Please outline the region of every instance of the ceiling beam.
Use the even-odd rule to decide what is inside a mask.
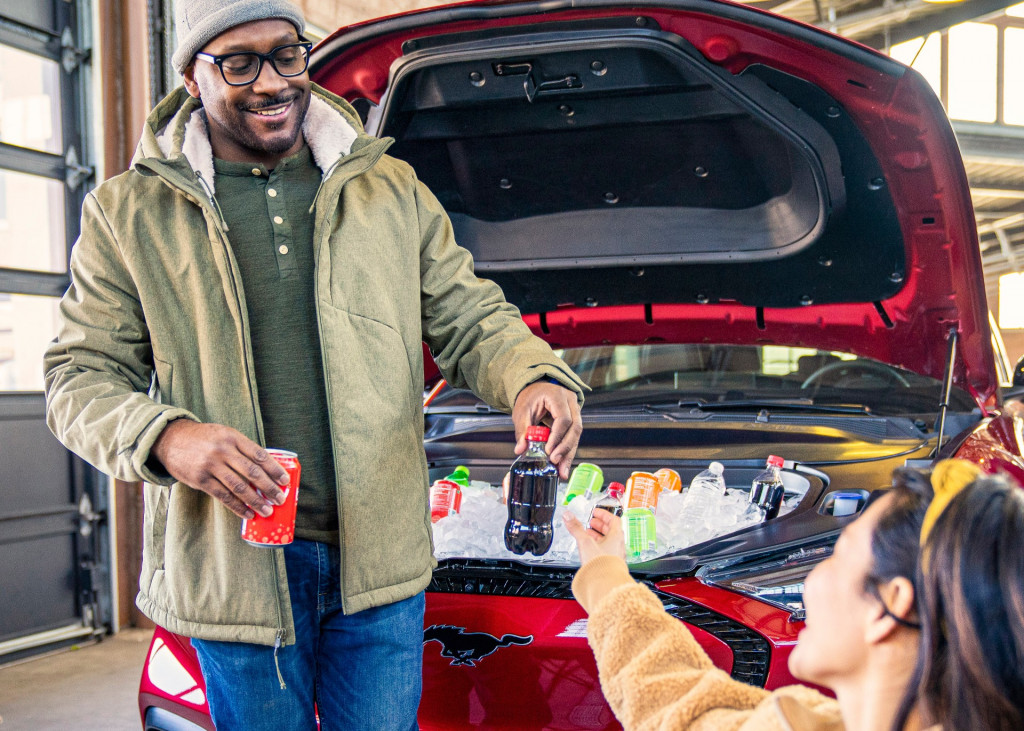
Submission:
[[[909,0],[901,3],[894,3],[890,6],[839,17],[836,23],[836,32],[878,49],[884,48],[887,42],[892,45],[943,30],[963,22],[986,20],[1003,14],[1006,8],[1020,1],[992,0],[972,0],[968,2],[943,4],[929,3],[922,0]],[[933,9],[929,14],[913,17],[912,13],[926,8]]]
[[[981,197],[990,197],[1003,198],[1017,200],[1024,200],[1024,185],[1008,184],[1004,183],[992,184],[987,184],[983,182],[973,182],[969,185],[972,196]],[[1022,177],[1024,177],[1024,171],[1022,171]]]
[[[999,128],[993,124],[993,133],[989,134],[962,131],[954,125],[957,139],[963,159],[967,164],[1002,165],[1011,165],[1015,166],[1024,164],[1024,140],[1017,137],[998,135]]]

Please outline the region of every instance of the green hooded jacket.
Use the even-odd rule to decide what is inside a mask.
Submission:
[[[149,455],[153,443],[169,420],[184,418],[230,426],[264,444],[241,277],[215,197],[212,152],[200,103],[178,88],[151,113],[130,170],[98,186],[83,203],[82,233],[71,254],[72,284],[60,304],[60,331],[45,355],[48,425],[64,444],[103,472],[125,481],[145,481],[144,553],[137,604],[150,619],[172,631],[190,637],[271,645],[295,641],[282,549],[252,547],[240,538],[240,518],[205,493],[174,481]],[[384,154],[392,141],[367,136],[350,105],[315,85],[302,132],[324,177],[313,203],[316,303],[336,471],[344,612],[351,613],[411,597],[428,586],[433,565],[427,467],[423,447],[423,341],[452,386],[469,388],[494,407],[509,411],[521,388],[542,377],[554,378],[582,396],[582,384],[545,343],[533,335],[493,282],[476,278],[470,254],[456,245],[447,215],[407,164]]]

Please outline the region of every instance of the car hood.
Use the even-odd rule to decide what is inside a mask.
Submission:
[[[965,172],[953,133],[939,101],[921,75],[875,51],[807,26],[743,6],[706,0],[620,5],[599,0],[554,0],[541,3],[469,3],[396,16],[340,30],[316,48],[311,66],[312,79],[355,104],[371,133],[395,138],[392,154],[407,161],[447,208],[458,241],[473,253],[478,274],[495,280],[537,333],[556,346],[664,341],[777,344],[850,352],[941,379],[954,348],[953,381],[986,405],[998,403],[998,389],[976,229]]]

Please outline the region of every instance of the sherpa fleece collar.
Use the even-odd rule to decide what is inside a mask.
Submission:
[[[314,161],[325,175],[341,156],[348,155],[359,133],[341,112],[314,91],[302,127],[303,136],[310,148]],[[184,135],[181,151],[191,166],[209,186],[211,194],[215,193],[213,154],[203,109],[200,105],[193,111],[185,124]],[[173,122],[165,127],[157,137],[159,148],[165,157],[171,157],[173,151],[175,126]]]

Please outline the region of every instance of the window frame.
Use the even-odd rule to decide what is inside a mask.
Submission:
[[[84,99],[90,58],[88,52],[82,50],[81,1],[49,0],[53,27],[43,27],[26,22],[25,18],[50,14],[38,11],[39,0],[7,0],[0,9],[0,44],[57,62],[59,70],[59,101],[61,109],[62,155],[25,148],[0,142],[0,170],[33,175],[61,182],[64,187],[65,264],[69,266],[71,249],[80,232],[80,214],[85,195],[95,177],[87,142]],[[0,293],[61,297],[70,284],[70,271],[59,273],[38,270],[28,270],[0,267]]]

